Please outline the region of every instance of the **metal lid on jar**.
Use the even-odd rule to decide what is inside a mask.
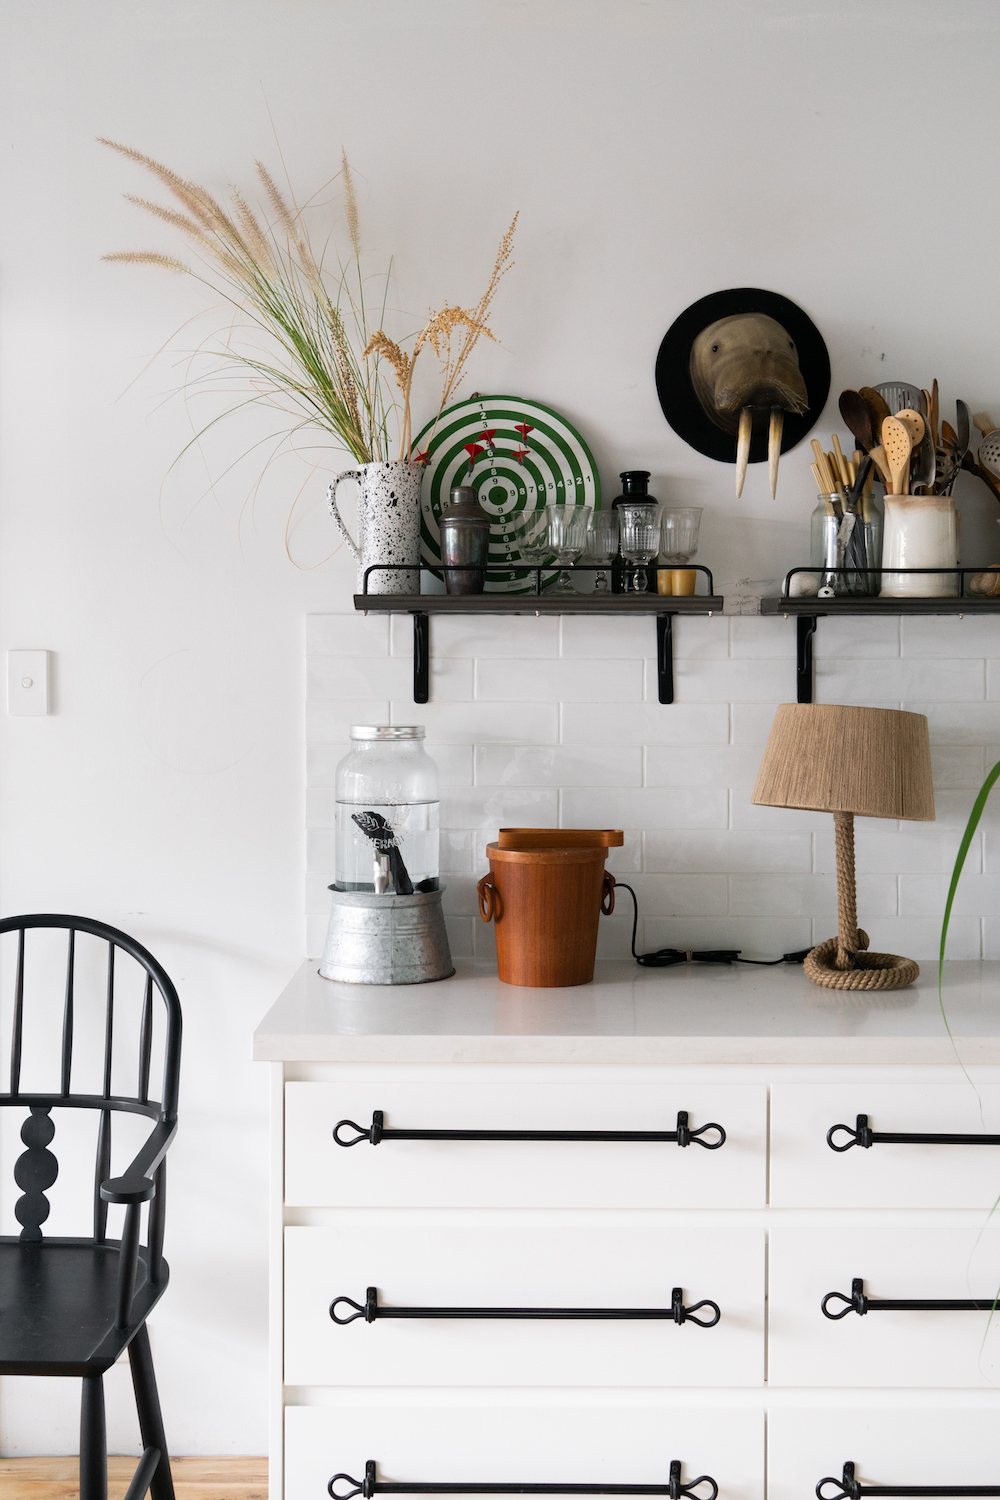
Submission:
[[[399,741],[406,740],[419,740],[425,738],[425,727],[421,725],[355,725],[350,727],[350,739],[357,740]]]
[[[479,504],[476,490],[471,486],[453,486],[450,491],[450,504],[441,512],[440,524],[456,524],[467,523],[490,526],[490,518]]]

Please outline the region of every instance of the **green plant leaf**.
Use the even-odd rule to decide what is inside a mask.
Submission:
[[[1000,776],[1000,762],[998,762],[987,775],[977,795],[962,836],[952,873],[942,924],[939,955],[939,970],[938,979],[939,1003],[946,1028],[951,1036],[943,1001],[943,968],[949,923],[955,897],[967,854],[983,813],[990,793]]]

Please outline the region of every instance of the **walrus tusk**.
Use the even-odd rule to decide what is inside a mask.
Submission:
[[[752,427],[752,408],[744,407],[740,411],[738,431],[736,468],[735,489],[736,497],[740,499],[746,476],[750,449]]]
[[[779,407],[772,407],[770,417],[768,459],[768,467],[771,498],[776,499],[776,492],[783,431],[784,411]]]

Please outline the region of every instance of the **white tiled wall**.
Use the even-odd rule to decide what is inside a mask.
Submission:
[[[833,827],[829,815],[753,807],[749,798],[776,704],[795,700],[795,622],[763,617],[678,618],[675,622],[675,705],[657,703],[653,619],[582,618],[431,618],[431,703],[418,707],[412,702],[412,625],[407,617],[312,615],[307,621],[307,904],[310,953],[321,951],[333,871],[334,771],[347,746],[348,725],[360,722],[423,723],[442,777],[442,870],[451,941],[456,955],[492,953],[492,930],[476,916],[475,882],[488,868],[482,849],[502,825],[623,827],[626,846],[611,853],[610,867],[635,886],[640,902],[639,947],[740,947],[747,956],[773,957],[832,936],[836,923]],[[816,701],[902,707],[928,714],[933,751],[937,820],[933,825],[857,820],[858,913],[875,949],[928,959],[936,954],[947,881],[964,823],[985,770],[1000,758],[1000,618],[820,619],[815,640]],[[986,814],[968,857],[948,940],[950,957],[1000,957],[1000,802]],[[624,894],[614,915],[601,923],[601,954],[628,954],[632,904]]]

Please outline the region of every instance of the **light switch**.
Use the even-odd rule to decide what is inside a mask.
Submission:
[[[8,655],[8,714],[13,715],[45,715],[49,713],[49,652],[45,650],[9,650]]]

